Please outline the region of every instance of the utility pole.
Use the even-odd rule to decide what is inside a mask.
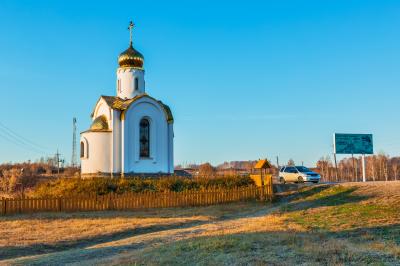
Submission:
[[[280,169],[279,162],[279,158],[280,157],[276,156],[277,170],[276,174],[277,178],[278,180],[279,178],[279,173]]]
[[[55,154],[57,166],[57,172],[59,176],[60,170],[60,165],[59,163],[61,162],[60,157],[61,154],[58,152],[58,148],[57,151],[57,153]]]
[[[73,131],[72,148],[72,152],[71,165],[72,167],[76,167],[77,163],[76,144],[76,125],[77,121],[75,117],[73,119]]]

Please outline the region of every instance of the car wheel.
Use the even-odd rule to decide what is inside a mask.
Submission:
[[[284,178],[282,177],[280,177],[280,182],[281,184],[285,184],[286,183]]]
[[[299,176],[298,179],[298,183],[303,183],[304,181],[303,177]]]

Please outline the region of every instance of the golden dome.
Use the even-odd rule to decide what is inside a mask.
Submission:
[[[109,130],[107,119],[104,115],[102,115],[93,120],[92,125],[91,124],[90,130],[97,131]]]
[[[143,69],[144,58],[142,54],[133,48],[132,43],[131,43],[129,48],[120,54],[118,58],[118,62],[120,67],[131,67],[141,69]]]

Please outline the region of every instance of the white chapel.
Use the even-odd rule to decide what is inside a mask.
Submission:
[[[129,27],[130,33],[130,44],[127,50],[121,53],[118,58],[119,67],[116,72],[117,79],[116,84],[116,96],[101,96],[98,100],[91,115],[92,123],[89,129],[81,133],[80,140],[81,174],[85,176],[97,174],[122,176],[140,174],[170,174],[174,172],[173,157],[173,118],[170,108],[160,101],[146,94],[144,75],[144,56],[132,47],[132,30],[135,25],[131,22]]]

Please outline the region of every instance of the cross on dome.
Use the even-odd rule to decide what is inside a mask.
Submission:
[[[130,46],[132,46],[132,31],[135,25],[131,20],[130,23],[128,27],[128,29],[130,33]]]
[[[118,62],[120,67],[131,67],[139,69],[143,69],[144,58],[142,54],[133,48],[132,37],[132,32],[135,25],[131,20],[128,27],[128,29],[130,33],[130,44],[127,50],[126,50],[120,54],[118,58]]]

